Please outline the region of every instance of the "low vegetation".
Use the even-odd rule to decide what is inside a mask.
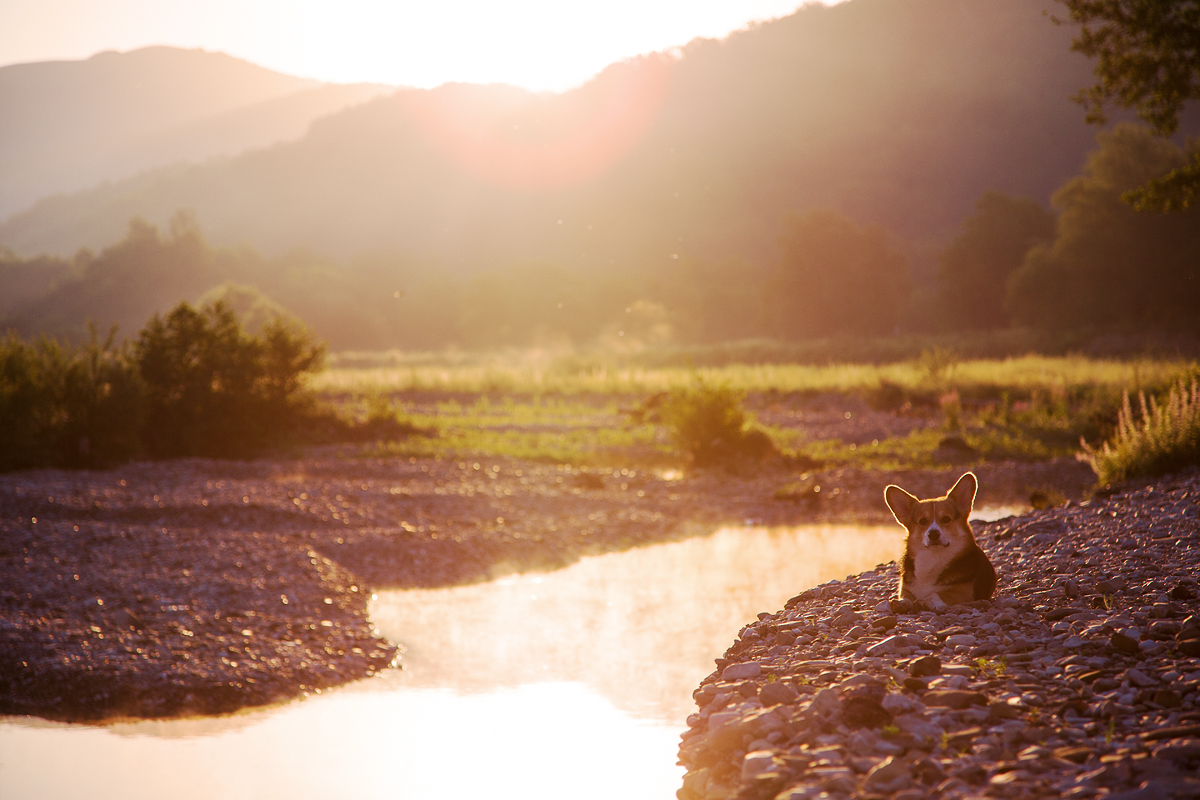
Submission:
[[[541,397],[520,399],[509,395],[495,401],[483,394],[467,404],[452,398],[392,412],[418,435],[378,444],[373,452],[382,455],[455,459],[497,457],[600,467],[639,465],[667,466],[677,461],[659,427],[646,419],[635,419],[612,398],[599,398],[592,402],[580,399]]]
[[[488,355],[476,353],[343,355],[323,370],[324,350],[303,327],[276,316],[247,331],[232,308],[218,301],[198,309],[183,302],[165,316],[154,316],[134,340],[122,344],[95,334],[75,349],[46,338],[27,342],[10,334],[0,345],[0,469],[40,466],[100,467],[137,457],[244,457],[295,444],[366,441],[379,456],[472,459],[498,457],[616,468],[708,467],[774,459],[797,466],[890,470],[994,459],[1038,460],[1080,454],[1080,440],[1112,442],[1082,453],[1105,482],[1196,462],[1196,397],[1181,388],[1198,374],[1194,363],[1178,360],[1105,360],[1071,356],[965,358],[957,348],[941,344],[925,348],[906,361],[874,364],[731,364],[705,367],[649,366],[527,351]],[[900,421],[895,432],[869,439],[812,434],[800,411],[839,396]],[[1159,405],[1147,399],[1141,424],[1135,422],[1126,393],[1168,398]]]
[[[1092,359],[1080,356],[1004,356],[966,359],[954,355],[952,348],[918,348],[909,359],[879,362],[874,359],[815,364],[748,361],[707,366],[681,364],[651,365],[613,357],[578,358],[538,351],[474,354],[382,354],[371,360],[361,355],[331,359],[330,368],[308,377],[307,386],[321,394],[339,396],[423,392],[529,396],[576,395],[645,396],[690,387],[697,381],[746,393],[850,393],[876,396],[881,404],[931,403],[954,387],[965,402],[1000,397],[1007,391],[1015,403],[1030,398],[1036,392],[1074,396],[1094,390],[1111,393],[1119,405],[1120,392],[1127,387],[1167,385],[1188,369],[1191,362],[1168,359]],[[696,364],[703,364],[709,350],[694,352]]]
[[[182,302],[162,318],[155,314],[136,339],[117,345],[115,329],[102,341],[93,327],[87,342],[75,348],[46,337],[28,342],[10,333],[0,343],[0,470],[34,467],[105,467],[139,456],[163,457],[180,456],[247,457],[280,446],[329,439],[353,439],[365,428],[374,436],[394,435],[405,430],[398,420],[369,416],[365,423],[341,416],[318,404],[303,382],[304,375],[320,368],[325,351],[305,329],[278,318],[267,321],[257,333],[246,332],[230,307],[218,302],[199,309]]]
[[[728,466],[751,460],[760,460],[778,453],[775,444],[767,433],[755,425],[742,406],[743,394],[727,387],[698,383],[692,387],[674,389],[662,405],[661,417],[668,429],[673,443],[678,450],[686,455],[692,465],[697,467]]]
[[[11,334],[0,340],[0,470],[39,466],[99,467],[123,461],[139,452],[144,406],[144,385],[129,346],[115,347],[113,334],[101,341],[93,327],[88,343],[73,349],[45,337],[28,343]]]
[[[879,365],[735,365],[697,369],[582,365],[536,353],[424,355],[387,354],[342,356],[334,368],[312,376],[310,386],[344,408],[361,408],[364,397],[383,396],[405,405],[405,423],[435,435],[390,442],[379,451],[402,456],[474,459],[499,456],[603,467],[656,467],[701,466],[738,461],[737,453],[780,454],[792,466],[851,467],[879,471],[935,467],[946,462],[1009,459],[1032,461],[1078,454],[1081,437],[1096,442],[1115,430],[1124,390],[1162,393],[1175,381],[1196,371],[1191,362],[1147,359],[1129,361],[1033,356],[998,359],[962,359],[949,347],[927,349],[907,362]],[[865,441],[811,435],[807,424],[787,421],[787,408],[798,418],[802,410],[840,396],[896,418],[921,422],[896,426],[906,432]],[[358,366],[390,361],[393,366]]]
[[[1194,376],[1189,385],[1181,380],[1171,388],[1161,403],[1139,392],[1140,419],[1135,417],[1129,394],[1125,392],[1115,434],[1098,448],[1083,445],[1081,457],[1093,467],[1101,483],[1106,485],[1130,479],[1156,476],[1169,473],[1200,462],[1200,384]]]

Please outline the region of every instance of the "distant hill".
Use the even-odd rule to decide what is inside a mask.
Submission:
[[[1091,81],[1090,63],[1069,49],[1072,32],[1044,16],[1050,0],[852,0],[832,7],[809,5],[786,18],[758,25],[720,41],[695,40],[675,55],[655,55],[612,66],[587,85],[559,95],[532,94],[508,87],[451,85],[428,91],[404,90],[323,118],[300,140],[198,166],[173,167],[41,202],[0,224],[0,243],[23,255],[100,247],[118,240],[135,214],[161,225],[179,208],[193,208],[200,228],[216,244],[246,242],[268,255],[302,247],[343,260],[357,253],[387,251],[466,273],[522,262],[547,262],[587,271],[665,269],[684,259],[712,262],[735,259],[766,266],[776,257],[779,222],[788,213],[830,206],[860,222],[881,224],[916,250],[930,251],[951,237],[978,197],[989,188],[1046,201],[1053,189],[1078,170],[1095,137],[1069,96]]]
[[[0,219],[50,194],[77,191],[103,181],[122,180],[151,167],[228,155],[302,136],[312,120],[395,88],[375,85],[339,86],[283,75],[221,53],[165,47],[151,47],[125,53],[103,52],[85,60],[18,64],[0,68],[0,105],[4,120],[0,133]]]

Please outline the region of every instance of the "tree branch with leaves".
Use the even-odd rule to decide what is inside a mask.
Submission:
[[[1181,110],[1188,101],[1200,98],[1200,0],[1057,0],[1067,7],[1068,16],[1055,22],[1079,24],[1080,29],[1071,49],[1098,60],[1094,71],[1098,81],[1074,97],[1087,110],[1087,121],[1100,125],[1107,121],[1106,108],[1111,104],[1134,110],[1159,136],[1166,137],[1178,132]],[[1200,150],[1196,150],[1188,163],[1125,194],[1122,198],[1140,210],[1179,211],[1195,204],[1200,196]]]

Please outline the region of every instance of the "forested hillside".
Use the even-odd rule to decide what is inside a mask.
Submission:
[[[319,120],[304,139],[213,163],[148,172],[128,181],[43,201],[0,226],[0,324],[26,334],[83,335],[87,320],[129,331],[178,302],[224,298],[260,319],[281,308],[301,318],[335,349],[490,347],[606,342],[624,348],[653,344],[702,344],[754,338],[801,341],[824,337],[989,330],[1021,325],[1040,331],[1193,332],[1200,321],[1200,211],[1165,216],[1135,212],[1120,194],[1185,160],[1185,148],[1125,124],[1098,135],[1069,97],[1091,81],[1088,62],[1070,53],[1072,31],[1043,15],[1043,0],[853,0],[833,7],[811,6],[719,41],[697,40],[678,52],[613,65],[590,83],[562,95],[535,95],[513,87],[449,85],[430,91],[403,90]]]
[[[1043,0],[855,0],[833,7],[811,6],[719,41],[697,40],[674,55],[651,56],[612,66],[589,84],[561,95],[536,95],[508,87],[451,85],[428,91],[403,91],[323,120],[301,141],[214,164],[160,173],[43,202],[0,225],[0,243],[23,255],[101,247],[119,238],[132,216],[163,224],[180,208],[193,209],[201,226],[217,244],[248,243],[271,255],[301,246],[339,258],[390,249],[458,271],[493,268],[520,261],[549,260],[569,268],[656,267],[680,254],[716,261],[736,258],[763,265],[776,254],[781,221],[788,213],[830,207],[862,223],[879,224],[917,248],[947,239],[983,191],[993,189],[1042,200],[1079,167],[1094,135],[1068,98],[1089,80],[1089,63],[1069,50],[1070,31],[1049,23]]]

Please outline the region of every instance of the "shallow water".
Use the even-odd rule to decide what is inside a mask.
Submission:
[[[891,561],[901,545],[901,531],[896,527],[812,526],[793,529],[729,529],[707,537],[593,557],[554,573],[521,575],[469,587],[379,593],[371,615],[384,634],[406,645],[405,668],[283,706],[225,717],[91,726],[58,724],[27,718],[0,719],[0,800],[76,798],[288,798],[343,797],[453,800],[457,798],[608,798],[670,800],[680,784],[683,769],[675,765],[678,737],[694,707],[690,694],[745,624],[761,611],[777,611],[791,596],[810,586]]]

